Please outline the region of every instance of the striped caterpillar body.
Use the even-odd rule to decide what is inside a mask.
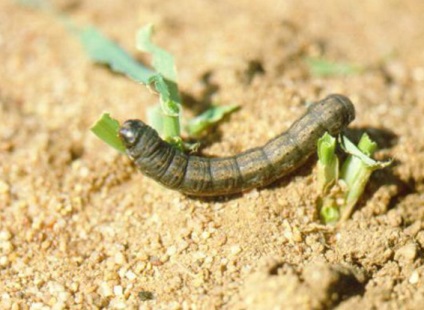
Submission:
[[[285,132],[272,139],[263,146],[250,149],[235,156],[219,158],[211,158],[187,155],[161,139],[155,130],[139,120],[127,120],[120,129],[119,134],[125,145],[127,154],[144,174],[152,178],[167,187],[189,195],[200,196],[212,196],[232,194],[242,192],[257,187],[262,187],[291,172],[303,164],[316,150],[317,140],[326,132],[337,136],[355,117],[354,106],[347,97],[340,95],[330,95],[325,99],[311,105],[305,114],[299,119]]]

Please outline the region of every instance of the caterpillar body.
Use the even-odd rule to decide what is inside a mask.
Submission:
[[[207,196],[228,195],[267,185],[291,172],[303,164],[316,150],[317,140],[326,132],[337,136],[355,117],[355,110],[351,101],[345,96],[333,94],[309,107],[306,113],[291,125],[289,129],[271,140],[263,146],[250,149],[234,156],[219,158],[212,158],[188,155],[161,139],[154,129],[139,120],[127,120],[119,130],[119,134],[126,148],[126,152],[143,174],[152,178],[166,187],[189,195],[200,196]]]

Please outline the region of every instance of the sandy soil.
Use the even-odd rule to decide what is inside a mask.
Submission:
[[[134,34],[140,26],[152,21],[157,27],[157,42],[172,52],[177,60],[181,90],[189,102],[200,106],[209,101],[240,104],[241,108],[208,139],[204,154],[222,156],[259,145],[288,127],[290,123],[305,111],[305,103],[335,92],[346,94],[355,104],[358,115],[349,132],[354,136],[366,130],[381,145],[377,158],[395,158],[395,164],[389,169],[375,173],[360,204],[350,220],[333,229],[320,225],[315,204],[315,160],[311,161],[295,174],[263,189],[228,198],[195,200],[165,189],[137,172],[130,162],[93,136],[87,129],[105,109],[121,120],[136,116],[145,119],[145,110],[157,99],[143,87],[90,62],[78,42],[52,16],[17,6],[13,1],[0,0],[0,309],[86,309],[90,308],[215,309],[421,309],[424,301],[424,127],[422,120],[424,109],[424,2],[420,0],[388,1],[286,1],[260,0],[102,1],[64,0],[55,2],[80,24],[94,24],[134,54]],[[366,66],[362,74],[343,77],[320,78],[310,75],[302,59],[310,55]],[[184,109],[187,114],[194,113],[195,107]]]

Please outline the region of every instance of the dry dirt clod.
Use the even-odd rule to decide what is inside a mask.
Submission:
[[[327,307],[329,307],[335,304],[341,300],[354,295],[361,294],[364,290],[364,285],[365,277],[363,273],[358,270],[354,270],[353,268],[340,265],[332,265],[322,262],[312,262],[305,266],[302,274],[306,283],[317,296],[318,299]]]

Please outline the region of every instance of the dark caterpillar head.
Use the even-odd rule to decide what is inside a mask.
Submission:
[[[146,124],[139,120],[128,120],[124,122],[119,131],[119,135],[121,139],[124,143],[126,147],[126,148],[130,148],[136,144],[139,140],[145,131],[149,128]]]
[[[150,176],[154,175],[149,170],[152,166],[152,156],[160,151],[161,148],[167,145],[159,136],[156,130],[139,120],[126,120],[119,130],[119,136],[123,142],[126,149],[126,153],[132,160],[136,161],[138,165],[142,165],[146,164],[149,168],[143,169],[144,173]]]
[[[343,95],[337,94],[333,94],[328,96],[325,100],[334,100],[340,103],[343,107],[344,114],[343,112],[343,114],[345,118],[344,122],[346,126],[352,122],[355,118],[355,110],[354,106],[349,98]]]

